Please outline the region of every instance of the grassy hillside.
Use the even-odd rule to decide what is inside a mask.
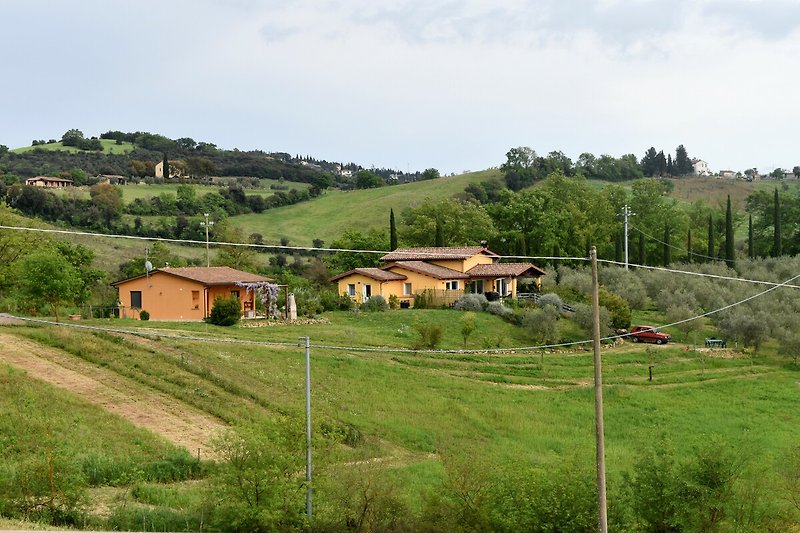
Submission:
[[[157,184],[132,183],[118,188],[122,193],[123,203],[127,204],[138,198],[147,199],[166,194],[177,195],[179,184]],[[273,185],[279,185],[287,190],[304,190],[309,188],[309,184],[293,182],[281,182],[277,180],[261,179],[261,188],[252,188],[244,189],[245,195],[260,195],[264,197],[272,196],[276,191],[270,187]],[[61,189],[52,189],[53,194],[75,196],[86,199],[90,197],[88,187],[72,187]],[[191,185],[194,189],[197,196],[201,196],[213,192],[217,192],[223,185],[216,184],[211,186],[199,185]]]
[[[325,316],[329,322],[306,325],[278,325],[262,328],[219,328],[203,324],[145,324],[174,334],[295,343],[297,338],[308,335],[312,343],[312,399],[315,434],[319,437],[323,427],[343,424],[356,429],[364,438],[342,449],[342,462],[373,460],[371,483],[390,475],[394,496],[416,507],[425,493],[440,490],[443,472],[452,462],[469,464],[468,483],[495,472],[491,465],[513,464],[516,470],[552,469],[570,458],[588,467],[593,463],[594,436],[591,352],[580,349],[567,352],[529,352],[509,350],[500,354],[459,354],[397,353],[388,348],[367,352],[322,348],[318,345],[361,345],[407,348],[413,343],[415,322],[448,324],[442,347],[459,348],[463,344],[456,326],[462,313],[450,310],[398,311],[372,314],[334,313]],[[699,352],[681,344],[645,347],[628,343],[604,351],[606,445],[610,491],[619,495],[622,472],[631,471],[640,451],[665,435],[682,455],[715,439],[729,443],[750,461],[745,479],[774,484],[778,459],[796,442],[800,413],[800,397],[797,393],[798,370],[766,355],[753,360],[731,351]],[[258,346],[175,339],[156,341],[66,329],[5,326],[0,333],[30,339],[152,389],[234,425],[246,419],[267,421],[283,415],[303,423],[303,350],[298,346]],[[484,337],[501,336],[504,347],[523,346],[530,341],[494,316],[482,315],[468,347],[480,346]],[[325,517],[340,502],[321,481],[334,474],[329,465],[321,469],[316,509]],[[88,424],[79,427],[102,443],[116,427]],[[174,513],[180,504],[164,499],[150,505],[151,514],[168,507]],[[43,417],[61,417],[59,403],[39,406]],[[14,395],[2,394],[0,404],[11,410]],[[113,326],[142,327],[142,323],[113,321]],[[318,446],[316,460],[325,464],[325,447]],[[654,365],[654,381],[648,381],[648,367]],[[774,505],[780,505],[778,492],[773,492]],[[19,383],[22,377],[5,369]]]
[[[318,238],[328,243],[340,237],[344,230],[356,228],[363,231],[370,228],[385,229],[388,234],[389,212],[392,208],[398,217],[404,208],[421,203],[427,198],[448,198],[464,189],[470,183],[501,177],[498,170],[488,170],[426,181],[372,189],[349,191],[330,191],[311,201],[267,211],[263,213],[238,216],[232,219],[233,223],[243,229],[247,235],[254,232],[262,234],[266,241],[276,241],[286,236],[293,245],[310,245],[313,239]]]
[[[275,242],[286,236],[293,245],[310,245],[313,239],[318,238],[328,243],[340,237],[343,231],[350,229],[366,230],[372,228],[388,231],[389,210],[393,208],[398,218],[404,208],[416,205],[428,198],[446,198],[463,191],[468,184],[495,178],[502,179],[500,170],[494,169],[434,180],[380,188],[345,192],[331,191],[311,201],[267,211],[261,214],[252,214],[234,217],[231,221],[244,229],[247,234],[255,232],[261,233],[267,241]],[[716,206],[724,207],[727,195],[731,195],[734,209],[744,210],[747,196],[758,190],[771,190],[776,187],[793,191],[800,190],[800,182],[788,181],[778,183],[767,180],[752,182],[691,177],[671,180],[674,186],[672,196],[682,202],[689,203],[700,201]],[[591,185],[598,189],[608,186],[607,182],[592,181]],[[629,188],[631,183],[625,182],[621,186]]]
[[[750,182],[739,180],[734,180],[694,177],[669,180],[674,184],[674,189],[671,195],[679,200],[689,203],[700,201],[715,207],[720,206],[724,209],[728,195],[730,195],[734,209],[743,210],[746,205],[746,200],[749,195],[756,191],[762,190],[771,191],[777,187],[780,191],[788,190],[796,193],[800,188],[800,180],[785,180],[781,181],[765,180]]]
[[[16,153],[23,153],[39,149],[50,151],[64,151],[73,153],[82,152],[78,148],[71,146],[65,146],[60,142],[50,143],[40,145],[16,148],[10,151]],[[102,154],[124,154],[132,152],[135,147],[132,143],[124,142],[121,144],[116,144],[116,141],[112,139],[99,139],[103,148]]]

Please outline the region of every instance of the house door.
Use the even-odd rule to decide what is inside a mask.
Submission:
[[[371,296],[371,285],[367,284],[366,284],[364,285],[363,286],[363,302],[367,302]]]

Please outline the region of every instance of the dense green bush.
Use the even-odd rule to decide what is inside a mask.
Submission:
[[[611,327],[615,329],[627,329],[631,323],[631,309],[626,300],[602,287],[599,289],[599,304],[607,309],[611,320]]]
[[[426,289],[414,295],[414,308],[419,309],[425,309],[429,308],[433,306],[433,295],[430,290]]]
[[[384,297],[380,295],[374,295],[361,305],[361,310],[365,311],[374,312],[380,312],[385,311],[389,309],[389,305]]]
[[[498,316],[502,318],[507,318],[514,313],[512,310],[506,307],[502,303],[498,301],[492,302],[487,302],[485,309],[488,313]]]
[[[417,324],[415,327],[420,337],[414,347],[414,349],[435,349],[440,343],[442,339],[442,328],[437,324],[430,324],[425,323],[421,324]]]
[[[148,321],[150,319],[150,315],[148,311],[144,310],[141,310],[139,314],[139,316],[140,320],[144,321]]]
[[[234,325],[240,320],[242,313],[241,301],[236,296],[231,296],[225,297],[219,296],[215,298],[210,315],[206,320],[210,323],[221,326],[230,326]]]

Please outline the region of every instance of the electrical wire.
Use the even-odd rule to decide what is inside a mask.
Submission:
[[[447,354],[501,354],[536,351],[577,346],[593,343],[593,339],[530,346],[472,350],[458,350],[448,349],[444,350],[379,347],[350,346],[319,344],[310,344],[312,348],[354,352],[420,354],[442,355]],[[298,343],[266,341],[253,341],[241,339],[207,337],[167,334],[149,331],[135,330],[56,322],[6,314],[7,317],[27,322],[60,327],[68,327],[93,331],[131,335],[152,338],[159,338],[200,342],[289,347],[298,347]],[[799,273],[783,282],[770,287],[756,294],[714,310],[699,314],[689,318],[655,327],[655,329],[670,327],[716,314],[753,300],[786,285],[800,277]],[[633,333],[624,333],[601,338],[600,342],[607,342],[630,337]]]
[[[231,246],[270,249],[282,249],[302,251],[344,252],[378,254],[385,255],[391,253],[401,254],[406,253],[415,256],[423,256],[427,255],[445,258],[462,258],[460,254],[450,254],[435,252],[413,252],[352,249],[274,245],[262,245],[251,243],[217,242],[209,242],[209,244],[217,246]],[[183,239],[135,236],[116,234],[108,234],[70,230],[66,230],[0,225],[0,229],[69,235],[96,237],[117,238],[133,240],[167,242],[175,244],[187,244],[206,245],[206,241]],[[778,283],[761,280],[755,280],[731,276],[725,276],[695,272],[653,266],[628,263],[628,266],[643,269],[658,270],[695,276],[765,285],[782,285]],[[589,257],[541,256],[496,256],[500,259],[509,259],[541,261],[578,261],[589,262]],[[625,266],[625,263],[610,260],[598,259],[598,262]],[[800,288],[796,285],[784,285],[791,288]]]
[[[630,228],[635,230],[643,235],[648,238],[658,243],[679,251],[686,254],[706,259],[717,261],[725,261],[725,258],[714,257],[696,253],[671,244],[663,241],[655,237],[632,225],[630,225]]]

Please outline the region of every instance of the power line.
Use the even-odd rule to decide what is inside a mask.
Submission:
[[[736,281],[762,285],[767,285],[777,287],[800,288],[800,285],[773,282],[762,280],[756,280],[731,276],[718,275],[714,274],[681,270],[671,268],[645,265],[630,265],[640,269],[646,269],[694,276],[729,281]],[[599,262],[621,266],[623,263],[611,260],[604,260],[598,259]]]
[[[452,257],[457,259],[461,255],[435,252],[414,252],[374,250],[276,245],[269,245],[250,243],[220,242],[210,242],[216,246],[230,246],[269,249],[281,249],[303,251],[344,252],[378,254],[385,255],[391,253],[401,254],[405,253],[417,256],[423,256],[427,255],[445,258]],[[133,240],[165,242],[176,244],[189,244],[205,246],[206,242],[198,240],[137,236],[53,229],[0,225],[0,229],[69,235],[96,237],[117,238]],[[774,286],[783,284],[761,280],[755,280],[730,276],[725,276],[645,265],[631,264],[629,266],[643,269],[658,270],[701,277]],[[498,255],[498,259],[507,259],[549,261],[577,261],[589,262],[589,257],[565,256],[532,256],[510,255],[504,256]],[[624,266],[624,263],[610,260],[597,259],[602,263]],[[785,285],[785,287],[800,288],[796,285]]]
[[[491,354],[525,352],[571,347],[593,343],[593,338],[583,340],[530,346],[472,350],[459,350],[449,349],[445,350],[352,346],[317,344],[309,344],[313,348],[354,352],[373,353],[430,354],[434,355],[457,354]],[[150,338],[161,338],[173,340],[183,340],[200,342],[289,347],[298,347],[298,343],[266,341],[252,341],[243,339],[208,337],[168,334],[150,331],[134,330],[119,328],[110,328],[80,324],[64,323],[11,315],[6,315],[11,318],[27,322],[53,326],[131,335]],[[776,284],[756,294],[714,310],[710,311],[682,320],[659,326],[661,328],[670,327],[715,314],[743,304],[762,296],[781,287],[796,287],[788,284],[800,277],[800,273],[781,283]],[[604,337],[600,339],[603,343],[632,336],[631,332]]]
[[[646,237],[650,239],[655,241],[660,244],[665,245],[671,248],[693,256],[716,261],[725,261],[725,259],[699,254],[665,242],[651,235],[636,227],[632,226],[630,227],[637,231]]]

